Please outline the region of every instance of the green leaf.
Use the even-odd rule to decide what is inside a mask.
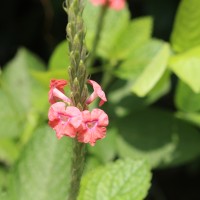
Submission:
[[[44,89],[36,80],[32,78],[31,73],[32,70],[44,71],[45,66],[44,65],[42,61],[33,54],[25,49],[19,49],[15,57],[6,66],[2,76],[2,89],[6,91],[9,95],[10,100],[12,101],[19,113],[23,113],[23,114],[27,113],[31,110],[33,109],[38,111],[42,111],[43,107],[45,107],[45,106],[47,102],[46,97],[46,93],[44,93]]]
[[[149,40],[151,36],[152,30],[152,18],[150,17],[142,17],[131,21],[128,23],[126,28],[121,34],[116,41],[112,48],[111,57],[114,59],[118,58],[119,59],[123,59],[130,55],[130,53],[137,49],[138,48],[143,44]]]
[[[119,160],[112,164],[97,169],[90,173],[84,177],[81,183],[81,188],[78,200],[125,200],[130,199],[139,200],[143,200],[147,194],[150,184],[151,175],[148,166],[144,161],[140,160],[133,160],[128,159],[124,160]]]
[[[23,123],[22,125],[23,117],[20,112],[17,112],[17,110],[13,103],[12,102],[11,98],[8,97],[5,93],[5,92],[0,89],[0,109],[1,107],[0,116],[0,135],[1,139],[6,138],[15,137],[19,135],[23,129]]]
[[[192,160],[196,158],[200,155],[200,150],[199,146],[200,140],[200,135],[198,131],[192,126],[186,122],[178,119],[170,113],[164,111],[153,109],[147,109],[140,112],[136,112],[129,115],[123,118],[119,119],[117,125],[122,136],[117,140],[118,146],[118,151],[121,157],[140,158],[142,157],[147,159],[153,168],[160,167],[173,166],[183,164]]]
[[[182,0],[180,4],[177,12],[174,26],[173,31],[171,37],[171,41],[173,49],[177,52],[182,52],[196,46],[200,44],[200,19],[200,1],[198,0]]]
[[[155,85],[157,83],[164,73],[166,68],[170,52],[169,46],[168,44],[158,40],[151,40],[146,44],[134,51],[127,60],[122,63],[116,71],[116,75],[120,78],[128,80],[134,80],[133,84],[132,91],[141,97],[145,96]]]
[[[124,30],[126,28],[129,21],[130,15],[127,7],[117,12],[116,11],[112,9],[108,9],[105,16],[100,38],[99,45],[98,44],[97,54],[105,58],[109,58],[109,56],[112,52],[113,47],[115,44],[119,36]],[[101,10],[101,6],[95,6],[88,0],[85,7],[83,15],[86,28],[87,32],[86,37],[86,41],[87,47],[91,50],[94,39],[96,32],[98,22],[98,18],[100,14]]]
[[[141,98],[132,93],[131,90],[132,82],[130,81],[126,81],[117,79],[119,80],[116,81],[109,87],[108,96],[109,101],[108,102],[105,106],[107,112],[113,119],[117,115],[118,117],[127,115],[131,112],[140,110],[147,106],[147,104],[145,100],[145,98]]]
[[[57,140],[54,131],[47,127],[43,127],[35,132],[32,139],[25,149],[15,169],[12,179],[10,187],[9,194],[12,200],[48,200],[46,199],[57,200],[66,199],[69,186],[70,176],[71,150],[71,140],[64,138],[61,140]]]
[[[58,70],[53,70],[53,71],[51,70],[43,72],[39,71],[32,71],[31,73],[34,78],[44,86],[44,87],[49,89],[50,80],[53,79],[63,79],[68,80],[68,74],[66,68]]]
[[[10,165],[15,161],[18,156],[19,152],[19,150],[13,140],[9,139],[2,139],[2,138],[1,136],[0,145],[0,162],[6,164],[6,165]]]
[[[107,130],[107,134],[105,138],[105,139],[102,140],[97,142],[95,146],[95,147],[88,146],[88,150],[91,154],[96,156],[100,160],[104,163],[109,162],[107,161],[112,161],[116,155],[116,129],[114,128],[110,128]]]
[[[146,101],[149,103],[153,103],[168,92],[169,92],[171,84],[170,81],[170,76],[171,74],[169,70],[166,70],[162,77],[160,79],[148,94],[146,98]]]
[[[200,46],[198,46],[186,52],[176,55],[170,58],[169,65],[173,72],[184,82],[189,86],[190,86],[192,90],[196,93],[199,93],[200,91],[200,66]]]
[[[69,65],[70,65],[69,54],[68,45],[66,40],[65,40],[61,42],[56,48],[53,52],[50,58],[49,63],[49,69],[52,70],[66,70]]]
[[[195,112],[200,110],[200,93],[194,93],[191,89],[191,88],[181,81],[179,81],[176,92],[175,101],[177,108],[186,112]]]

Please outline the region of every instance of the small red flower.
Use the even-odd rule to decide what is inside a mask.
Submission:
[[[49,103],[52,104],[57,102],[55,101],[62,100],[67,103],[69,103],[72,101],[64,94],[64,90],[63,88],[67,85],[67,81],[65,80],[58,80],[52,79],[54,80],[51,80],[50,84],[49,99]]]
[[[65,135],[73,138],[76,136],[77,130],[77,129],[80,125],[82,121],[82,116],[81,111],[77,108],[73,106],[67,106],[66,108],[66,104],[62,102],[58,102],[51,105],[48,115],[49,121],[49,125],[56,131],[56,135],[58,139],[59,139]]]
[[[107,100],[107,99],[104,92],[101,87],[98,83],[92,80],[88,80],[88,83],[93,86],[94,91],[86,101],[87,104],[89,104],[94,101],[98,96],[101,100],[99,104],[99,106],[102,106]]]
[[[77,138],[79,142],[88,143],[90,143],[91,146],[94,146],[97,140],[104,138],[106,134],[106,125],[107,127],[109,122],[107,114],[102,110],[100,109],[93,109],[91,112],[87,110],[83,111],[82,114],[82,123],[78,131],[78,133]]]

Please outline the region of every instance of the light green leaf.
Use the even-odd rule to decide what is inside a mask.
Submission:
[[[171,58],[169,64],[170,67],[175,74],[184,82],[189,86],[190,86],[192,90],[196,93],[199,93],[200,91],[200,66],[200,46],[198,46],[184,53],[179,54],[172,57]]]
[[[164,74],[169,56],[170,52],[168,44],[158,40],[152,40],[147,43],[133,52],[128,59],[123,62],[116,71],[115,74],[120,78],[128,80],[133,80],[133,84],[132,91],[136,93],[137,95],[142,97],[144,96],[152,89],[162,76]]]
[[[19,153],[19,150],[13,140],[9,139],[2,139],[2,138],[1,136],[0,145],[0,162],[1,162],[7,165],[11,165],[17,158]]]
[[[137,19],[136,19],[129,22],[127,25],[126,29],[123,31],[114,44],[112,48],[111,57],[115,59],[117,58],[119,59],[123,59],[130,55],[130,53],[137,49],[139,47],[150,39],[152,31],[152,18],[150,17],[142,17]]]
[[[104,163],[109,162],[107,161],[112,161],[116,155],[116,131],[118,131],[114,128],[110,128],[107,130],[107,134],[106,137],[102,140],[97,142],[95,146],[95,147],[88,146],[88,150],[91,154],[96,156],[100,160]]]
[[[166,70],[162,77],[160,79],[148,94],[146,98],[146,100],[148,103],[152,103],[154,102],[164,95],[168,92],[169,92],[171,84],[170,81],[170,75],[171,75],[169,70]]]
[[[70,165],[72,149],[71,148],[71,140],[64,138],[61,140],[57,140],[54,131],[47,127],[43,127],[34,133],[33,137],[29,144],[26,147],[15,169],[12,179],[9,194],[12,200],[48,200],[46,199],[57,200],[66,199],[70,180]]]
[[[190,87],[186,85],[186,84],[179,80],[179,84],[178,84],[176,92],[175,101],[177,108],[186,112],[195,112],[200,110],[200,93],[197,93],[199,94],[193,92]]]
[[[127,7],[117,12],[116,11],[112,9],[108,9],[105,16],[100,38],[99,45],[97,51],[98,55],[102,56],[103,57],[108,58],[112,51],[113,47],[115,44],[119,36],[124,30],[126,28],[129,21],[130,15]],[[86,37],[86,43],[89,50],[91,50],[95,35],[98,22],[98,18],[100,14],[101,8],[101,6],[96,6],[92,5],[91,1],[87,0],[83,15],[86,28],[87,32]]]
[[[44,71],[45,66],[44,65],[42,61],[33,54],[25,49],[19,49],[16,55],[6,66],[2,76],[2,89],[6,91],[9,95],[10,100],[12,101],[19,113],[27,113],[31,110],[33,109],[38,111],[42,111],[45,106],[47,102],[46,97],[46,93],[44,93],[44,88],[34,79],[32,77],[30,72],[33,70]]]
[[[152,59],[150,63],[146,66],[144,70],[137,79],[132,89],[132,91],[141,97],[145,96],[155,85],[157,83],[164,73],[167,66],[168,59],[170,54],[170,50],[168,44],[163,44],[159,51]]]
[[[49,89],[50,80],[53,79],[63,79],[68,80],[68,74],[66,68],[65,69],[55,70],[51,70],[43,72],[39,71],[32,71],[31,73],[34,78],[41,83],[44,87]]]
[[[130,199],[139,200],[143,200],[147,194],[150,184],[151,175],[148,166],[144,161],[140,160],[133,160],[128,159],[124,160],[119,160],[112,164],[97,169],[90,173],[84,177],[81,183],[81,188],[78,200],[126,200]]]
[[[200,1],[198,0],[182,0],[179,6],[175,21],[175,22],[173,30],[171,37],[171,41],[173,49],[177,52],[182,52],[196,46],[200,44]]]
[[[52,70],[67,70],[67,68],[70,64],[69,55],[68,45],[66,40],[65,40],[59,44],[58,45],[53,52],[50,58],[49,63],[49,69]]]
[[[0,135],[1,139],[6,138],[12,137],[16,137],[22,132],[23,128],[22,122],[24,119],[20,112],[17,112],[17,110],[13,103],[12,102],[13,100],[6,95],[5,92],[0,89],[0,109],[1,107],[0,114]]]
[[[200,135],[198,131],[192,126],[186,122],[178,119],[170,113],[164,111],[152,109],[146,109],[146,110],[138,112],[133,113],[123,118],[119,119],[117,125],[122,136],[117,140],[118,144],[118,151],[121,157],[140,158],[142,157],[147,159],[153,168],[160,167],[173,166],[183,164],[188,162],[196,158],[200,155],[200,150],[199,146],[200,140]]]

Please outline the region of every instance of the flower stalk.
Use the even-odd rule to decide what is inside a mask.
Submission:
[[[82,16],[84,5],[84,0],[66,0],[64,8],[68,15],[68,23],[66,29],[69,46],[70,65],[68,68],[69,77],[69,81],[71,92],[70,98],[72,101],[72,105],[76,107],[82,111],[88,108],[87,107],[86,100],[88,96],[88,90],[86,85],[87,79],[87,73],[85,64],[87,55],[87,52],[85,44],[85,31],[84,24]],[[80,182],[82,175],[84,166],[85,150],[85,143],[80,143],[76,140],[73,140],[73,153],[72,157],[71,178],[71,182],[69,192],[68,200],[76,200],[77,198],[80,186]]]

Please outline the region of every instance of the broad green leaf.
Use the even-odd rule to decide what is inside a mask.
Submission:
[[[179,54],[172,57],[171,58],[169,64],[170,67],[175,74],[184,82],[191,87],[191,88],[195,93],[199,93],[200,91],[200,66],[200,46],[198,46],[184,53]]]
[[[187,121],[195,125],[196,126],[200,127],[200,113],[195,112],[195,113],[178,112],[176,113],[176,117]]]
[[[152,40],[147,43],[133,52],[127,60],[122,63],[116,71],[115,74],[120,78],[128,80],[133,80],[133,84],[132,91],[137,94],[137,95],[142,97],[146,95],[155,85],[157,83],[164,73],[166,68],[170,52],[168,44],[158,40]]]
[[[146,98],[146,100],[148,103],[152,103],[154,102],[164,95],[168,92],[169,92],[171,84],[170,81],[170,75],[171,75],[169,71],[170,70],[166,70],[162,77],[160,79],[156,84],[153,89],[149,92]]]
[[[33,109],[38,111],[42,111],[45,106],[47,102],[46,97],[46,93],[44,93],[44,88],[32,77],[30,72],[33,70],[43,71],[45,67],[42,61],[33,54],[25,49],[19,49],[16,55],[6,66],[2,76],[2,89],[9,93],[9,97],[10,99],[18,110],[19,113],[27,113],[31,110]]]
[[[103,164],[97,157],[90,155],[86,157],[86,160],[84,168],[84,174],[88,174],[86,173],[90,172],[98,167],[103,165]]]
[[[49,70],[44,72],[38,71],[32,71],[32,73],[31,73],[34,78],[42,84],[45,88],[49,88],[50,80],[53,79],[63,79],[68,80],[68,74],[66,68],[61,69],[63,70],[59,69],[61,70]]]
[[[69,66],[70,62],[69,58],[69,54],[68,45],[66,40],[65,40],[59,44],[58,45],[54,51],[53,52],[50,58],[49,63],[49,69],[52,70],[66,70],[67,72],[67,67]]]
[[[200,1],[198,0],[182,0],[179,6],[175,21],[175,22],[173,30],[171,37],[171,41],[173,49],[177,52],[182,52],[196,46],[200,44]]]
[[[48,200],[46,199],[57,200],[66,199],[70,180],[70,171],[71,155],[72,151],[71,146],[71,140],[64,138],[61,140],[57,140],[54,131],[47,127],[43,127],[35,132],[32,139],[26,147],[14,171],[10,187],[9,194],[12,200]]]
[[[2,139],[2,135],[1,137],[0,144],[0,162],[5,164],[6,165],[10,165],[17,159],[19,152],[19,150],[13,140],[9,139]]]
[[[156,84],[162,76],[164,73],[167,66],[168,59],[170,54],[170,50],[168,44],[163,44],[163,45],[157,53],[152,59],[150,63],[148,64],[144,70],[137,79],[132,89],[132,91],[141,97],[145,96]]]
[[[90,153],[98,158],[104,163],[109,162],[107,161],[112,161],[116,155],[116,131],[118,131],[114,128],[110,128],[107,130],[107,134],[106,136],[103,140],[99,141],[96,143],[95,147],[88,146],[88,149],[89,153]]]
[[[0,198],[1,196],[1,191],[4,187],[5,189],[6,183],[6,178],[7,174],[6,169],[5,169],[2,167],[0,167]]]
[[[178,109],[188,112],[195,112],[200,110],[200,93],[197,93],[199,94],[193,92],[190,87],[186,85],[186,84],[179,80],[179,83],[177,87],[175,99],[175,102]]]
[[[154,109],[147,109],[140,112],[136,112],[129,115],[123,118],[119,119],[117,124],[121,135],[117,141],[118,143],[118,150],[121,157],[130,157],[134,159],[140,157],[146,158],[150,164],[153,168],[160,167],[173,166],[183,164],[192,160],[196,158],[200,155],[200,150],[199,146],[200,140],[200,135],[198,131],[192,126],[186,122],[178,119],[168,112]]]
[[[101,30],[100,39],[97,51],[98,55],[102,56],[103,57],[108,58],[112,51],[113,47],[117,41],[118,37],[123,32],[127,25],[129,21],[130,15],[128,11],[127,7],[117,12],[115,10],[107,8],[106,15],[105,15],[102,29]],[[90,2],[92,1],[87,0],[83,15],[86,28],[87,32],[86,37],[86,43],[89,50],[91,50],[94,39],[97,29],[98,19],[100,15],[101,10],[102,6],[95,6]]]
[[[152,18],[150,17],[142,17],[131,21],[128,23],[126,28],[121,34],[116,41],[112,48],[111,57],[115,59],[117,58],[119,59],[123,59],[127,57],[128,55],[150,39],[152,31]]]
[[[150,184],[151,174],[149,170],[148,165],[142,160],[133,160],[127,159],[125,160],[119,160],[111,164],[104,167],[99,168],[90,173],[84,177],[81,183],[81,188],[78,200],[126,200],[130,199],[139,200],[143,200],[147,194]]]
[[[117,80],[110,86],[108,93],[108,98],[109,100],[107,104],[105,104],[105,108],[107,113],[109,113],[110,118],[112,118],[112,119],[117,116],[123,116],[127,115],[131,112],[140,110],[147,106],[147,101],[146,103],[145,98],[141,98],[132,93],[131,90],[132,83],[131,81]]]
[[[23,125],[22,123],[24,119],[20,112],[17,112],[17,110],[16,106],[11,99],[11,97],[7,96],[5,92],[0,89],[0,109],[1,107],[0,114],[0,135],[1,139],[6,138],[15,137],[19,135],[22,131],[23,129]]]

